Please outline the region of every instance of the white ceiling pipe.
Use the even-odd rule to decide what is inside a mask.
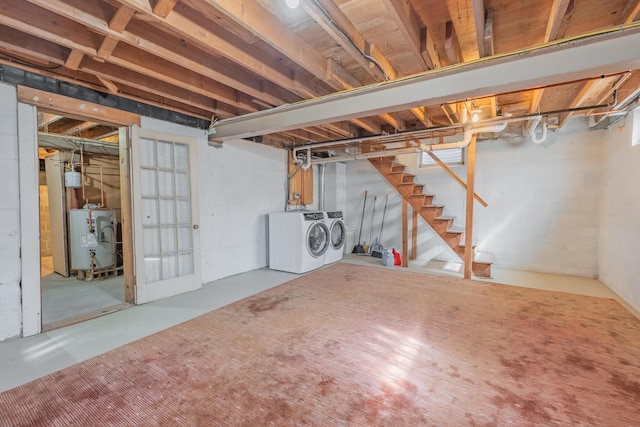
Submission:
[[[470,143],[473,135],[480,133],[495,133],[503,131],[510,121],[504,121],[504,122],[487,126],[475,127],[466,127],[464,130],[463,140],[459,141],[447,143],[427,144],[420,142],[420,148],[424,151],[431,151],[449,149],[464,148]]]
[[[542,121],[542,129],[540,137],[537,136],[535,132],[536,128],[534,127],[532,132],[531,137],[532,142],[538,145],[545,141],[547,137],[547,125],[546,121]]]

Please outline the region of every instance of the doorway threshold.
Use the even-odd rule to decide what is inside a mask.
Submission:
[[[133,305],[126,303],[123,303],[103,308],[99,310],[81,314],[45,324],[42,325],[42,332],[46,332],[64,327],[106,315],[126,309]]]

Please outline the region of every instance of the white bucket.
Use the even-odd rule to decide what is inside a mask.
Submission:
[[[80,172],[74,171],[68,171],[64,173],[65,179],[65,187],[70,188],[81,188],[81,176]]]
[[[346,227],[346,238],[344,248],[344,254],[348,254],[352,253],[353,250],[355,245],[355,229],[353,228]]]

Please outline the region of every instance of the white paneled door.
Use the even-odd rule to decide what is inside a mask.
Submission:
[[[133,127],[132,132],[132,166],[134,234],[136,282],[136,305],[201,288],[199,243],[196,156],[196,139]]]

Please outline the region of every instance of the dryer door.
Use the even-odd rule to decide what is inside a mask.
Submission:
[[[328,228],[324,223],[320,222],[316,222],[311,225],[308,231],[306,240],[308,252],[314,257],[319,257],[323,255],[327,250],[329,245],[329,232]]]
[[[346,230],[343,221],[337,220],[332,224],[330,232],[330,243],[332,248],[336,250],[340,249],[344,246],[346,235]]]

